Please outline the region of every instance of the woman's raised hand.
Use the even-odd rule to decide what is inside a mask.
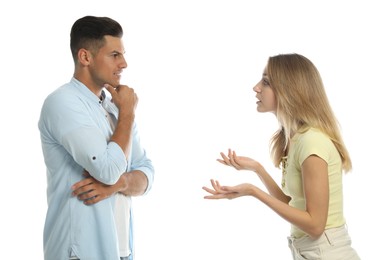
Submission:
[[[222,152],[220,154],[222,158],[223,159],[217,159],[217,161],[225,165],[233,167],[238,170],[248,170],[257,172],[255,171],[263,166],[260,163],[255,160],[251,158],[242,156],[238,156],[234,150],[228,149],[228,151],[227,155]]]

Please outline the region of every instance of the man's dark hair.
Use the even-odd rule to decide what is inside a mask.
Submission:
[[[70,46],[73,58],[76,63],[78,51],[82,48],[88,49],[93,53],[101,48],[105,43],[104,36],[122,37],[123,31],[121,25],[116,21],[112,19],[107,17],[86,16],[77,20],[73,25],[71,29],[70,38]]]

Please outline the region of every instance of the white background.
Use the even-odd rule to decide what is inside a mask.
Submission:
[[[211,201],[202,199],[205,194],[201,187],[209,184],[209,178],[216,178],[226,185],[252,182],[262,187],[259,180],[251,172],[237,172],[216,162],[220,152],[232,148],[240,154],[258,159],[276,179],[280,179],[280,172],[272,166],[268,152],[268,141],[278,124],[271,114],[257,114],[254,93],[251,88],[259,81],[268,56],[293,52],[303,54],[314,62],[322,75],[330,101],[339,120],[354,163],[354,171],[344,177],[345,193],[345,212],[353,244],[363,259],[382,259],[388,250],[389,218],[388,186],[389,182],[389,77],[390,43],[388,37],[390,17],[384,1],[226,1],[207,0],[187,1],[183,0],[101,1],[4,1],[0,4],[1,38],[0,44],[2,93],[1,106],[1,136],[3,140],[1,162],[0,217],[1,259],[26,257],[30,259],[43,259],[42,233],[46,209],[46,178],[37,125],[40,110],[43,100],[51,91],[70,80],[73,72],[73,63],[69,47],[69,32],[74,21],[85,15],[110,16],[121,23],[125,31],[124,41],[128,65],[122,82],[135,88],[139,96],[137,115],[143,143],[155,165],[156,173],[154,187],[148,195],[134,199],[136,238],[136,254],[138,260],[175,259],[289,259],[290,255],[286,240],[290,225],[260,202],[252,198],[242,198],[231,201]]]

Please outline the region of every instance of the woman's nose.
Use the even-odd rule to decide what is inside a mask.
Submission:
[[[259,84],[257,84],[253,87],[253,91],[256,92],[260,93],[261,91],[261,86],[260,88]]]

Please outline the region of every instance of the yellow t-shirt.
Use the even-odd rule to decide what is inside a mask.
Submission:
[[[305,159],[312,155],[316,155],[326,161],[328,165],[329,187],[329,206],[327,222],[325,229],[336,227],[346,224],[343,212],[343,199],[342,176],[342,163],[341,158],[336,148],[333,143],[327,135],[316,129],[310,128],[307,132],[295,134],[291,141],[288,157],[283,158],[282,163],[283,176],[282,179],[282,188],[285,194],[291,197],[290,206],[303,210],[306,210],[306,202],[302,182],[301,166]],[[301,237],[306,234],[294,225],[291,225],[291,235],[297,238]]]

